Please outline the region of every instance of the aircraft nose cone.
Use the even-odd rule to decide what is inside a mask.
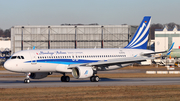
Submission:
[[[8,70],[12,69],[11,68],[10,64],[7,60],[4,64],[4,68]]]

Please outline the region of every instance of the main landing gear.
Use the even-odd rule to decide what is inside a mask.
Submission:
[[[70,77],[69,76],[65,76],[65,73],[63,73],[63,76],[61,78],[61,82],[69,82],[70,81]]]
[[[93,72],[93,76],[90,77],[90,81],[93,82],[98,82],[99,80],[99,76],[96,76],[97,72],[96,68],[94,71],[93,69],[94,74]]]
[[[31,73],[25,73],[26,77],[26,79],[24,79],[24,83],[30,83],[29,75],[30,77]]]
[[[93,82],[98,82],[99,80],[99,76],[92,76],[91,78],[90,76],[90,81]]]

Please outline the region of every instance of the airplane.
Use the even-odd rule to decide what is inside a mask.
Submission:
[[[180,49],[172,49],[171,54],[169,53],[170,54],[162,53],[161,57],[162,55],[162,57],[173,58],[180,58]]]
[[[123,48],[105,49],[104,48],[98,49],[43,49],[37,49],[29,50],[25,50],[14,53],[4,64],[4,68],[10,71],[15,72],[24,73],[26,74],[26,78],[24,79],[24,83],[28,83],[30,82],[30,78],[33,79],[41,79],[46,77],[54,72],[64,74],[61,78],[62,83],[63,82],[68,82],[70,81],[70,77],[65,75],[67,73],[72,73],[72,76],[77,79],[86,78],[90,78],[91,83],[92,82],[97,82],[99,81],[99,77],[97,75],[97,71],[102,71],[118,69],[124,67],[131,65],[133,63],[140,63],[147,60],[152,58],[152,54],[155,54],[155,52],[151,50],[147,50],[147,46],[149,30],[151,21],[151,16],[145,16],[139,26],[137,30],[132,39],[127,46]]]

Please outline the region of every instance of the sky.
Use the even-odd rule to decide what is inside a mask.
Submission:
[[[77,23],[86,24],[97,23],[101,25],[118,25],[122,24],[135,25],[139,25],[141,21],[144,16],[152,16],[152,23],[159,23],[164,24],[168,23],[173,22],[180,24],[180,14],[179,12],[180,8],[179,3],[180,5],[180,0],[0,0],[0,28],[4,30],[7,29],[11,28],[12,26],[23,25],[59,25],[67,23],[70,24],[79,24]]]

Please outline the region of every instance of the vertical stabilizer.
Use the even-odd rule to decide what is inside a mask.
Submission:
[[[135,49],[147,49],[148,38],[149,30],[151,22],[151,16],[145,16],[137,30],[129,44],[124,48]]]

